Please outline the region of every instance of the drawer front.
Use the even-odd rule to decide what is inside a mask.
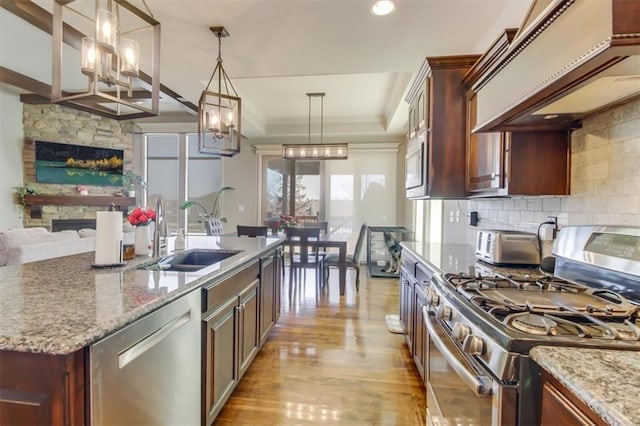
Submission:
[[[401,262],[402,268],[403,268],[412,275],[415,276],[417,259],[412,255],[405,249],[406,250],[402,250],[401,258]]]
[[[430,282],[434,272],[423,263],[418,263],[416,266],[416,273],[415,271],[416,280],[424,285],[428,285]]]
[[[235,296],[241,291],[250,283],[259,278],[260,270],[259,261],[257,260],[245,268],[224,279],[209,286],[203,287],[202,312],[208,312],[216,308],[230,298]]]

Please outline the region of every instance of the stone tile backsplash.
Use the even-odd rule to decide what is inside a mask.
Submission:
[[[574,131],[571,136],[571,180],[569,196],[515,197],[505,199],[474,199],[468,201],[470,211],[478,211],[480,220],[478,227],[468,227],[468,243],[474,244],[477,229],[497,228],[536,232],[538,225],[549,216],[557,216],[560,226],[586,224],[607,224],[640,226],[640,98],[585,120],[581,129]],[[532,159],[532,161],[542,161],[545,159]]]

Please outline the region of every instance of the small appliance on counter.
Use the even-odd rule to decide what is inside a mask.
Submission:
[[[536,234],[517,231],[501,230],[479,230],[477,236],[477,241],[475,249],[476,258],[491,264],[498,265],[539,265],[540,259],[538,240]]]

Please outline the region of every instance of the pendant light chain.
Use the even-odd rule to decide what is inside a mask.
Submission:
[[[223,69],[222,63],[221,48],[221,44],[222,46],[221,40],[222,38],[220,34],[218,36],[218,52],[217,63],[217,67],[220,67],[220,69]],[[223,76],[221,71],[218,76],[218,93],[221,93],[221,88],[222,78]]]
[[[311,99],[314,97],[321,97],[320,112],[320,144],[324,143],[323,142],[323,121],[324,99],[325,93],[321,92],[322,93],[307,93],[308,99],[308,144],[311,144],[311,115],[312,103]]]
[[[323,141],[323,113],[324,97],[324,93],[320,95],[321,97],[321,111],[320,130],[320,142],[322,145]]]
[[[311,94],[307,94],[308,98],[308,144],[311,144]]]

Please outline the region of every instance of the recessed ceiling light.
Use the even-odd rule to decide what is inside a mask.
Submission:
[[[371,8],[371,12],[376,15],[383,16],[391,13],[395,10],[395,6],[393,2],[389,0],[378,0]]]

